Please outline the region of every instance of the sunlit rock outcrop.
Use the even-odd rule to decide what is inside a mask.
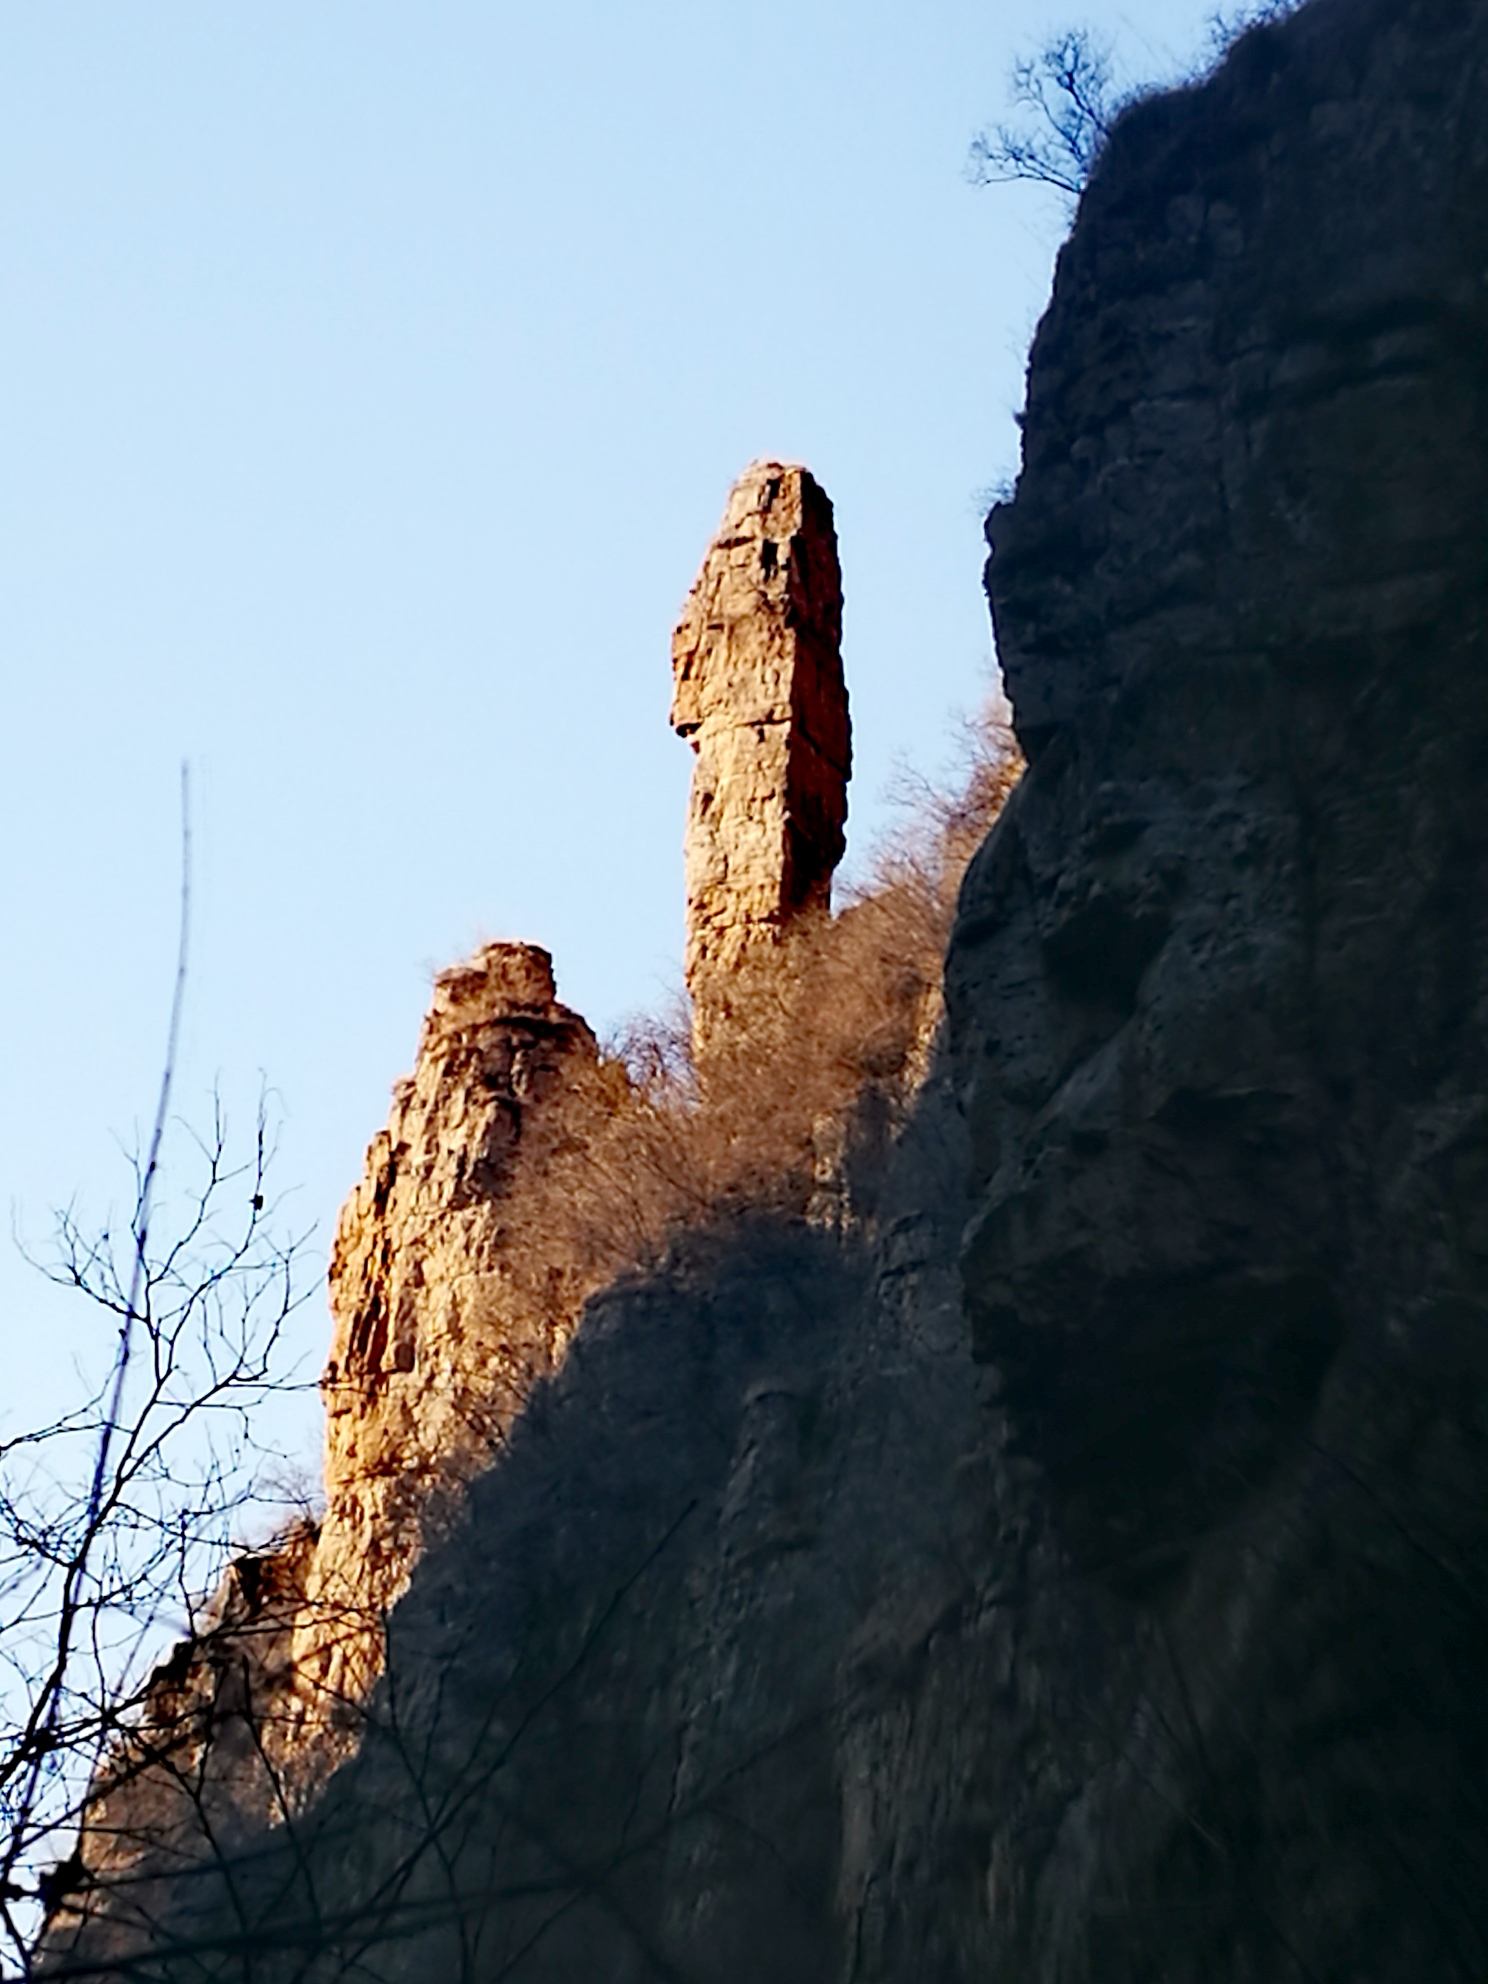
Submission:
[[[843,853],[851,756],[848,704],[841,659],[842,589],[831,503],[805,468],[767,461],[756,463],[738,480],[673,636],[673,726],[696,752],[685,841],[687,912],[686,980],[693,1000],[695,1038],[701,1047],[729,1012],[731,980],[745,960],[779,941],[797,918],[829,908],[832,875]]]
[[[493,943],[437,978],[413,1074],[396,1088],[388,1126],[371,1142],[363,1179],[342,1210],[329,1269],[334,1338],[321,1383],[326,1405],[323,1516],[296,1644],[300,1684],[311,1708],[358,1705],[380,1661],[381,1617],[401,1592],[440,1495],[484,1463],[538,1378],[553,1369],[576,1319],[578,1302],[567,1262],[555,1257],[547,1276],[513,1275],[532,1254],[532,1235],[512,1230],[505,1199],[516,1165],[541,1166],[544,1142],[562,1134],[563,1104],[579,1069],[593,1066],[596,1042],[581,1017],[556,1001],[551,958],[535,944]]]

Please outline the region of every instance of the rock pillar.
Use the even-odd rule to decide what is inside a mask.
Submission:
[[[797,918],[829,908],[831,878],[843,852],[851,755],[848,705],[841,660],[841,583],[831,502],[809,472],[800,466],[759,461],[740,477],[673,635],[673,724],[696,752],[685,843],[687,911],[686,978],[694,1008],[694,1042],[700,1049],[727,1018],[741,963],[776,943]]]
[[[420,1550],[431,1498],[484,1466],[535,1381],[560,1360],[576,1303],[534,1305],[530,1286],[512,1270],[540,1238],[513,1229],[507,1201],[518,1167],[539,1164],[575,1081],[596,1061],[595,1039],[580,1015],[557,1002],[550,955],[535,944],[493,943],[437,977],[413,1076],[395,1086],[389,1125],[372,1140],[362,1181],[342,1209],[328,1272],[335,1333],[321,1386],[326,1405],[325,1510],[296,1645],[297,1668],[323,1701],[357,1703],[381,1661],[381,1612],[396,1599]]]

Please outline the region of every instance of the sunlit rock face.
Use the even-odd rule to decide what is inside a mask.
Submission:
[[[328,1275],[334,1337],[321,1385],[325,1402],[324,1511],[296,1648],[303,1689],[333,1709],[359,1704],[380,1662],[382,1616],[402,1590],[440,1495],[485,1463],[538,1378],[553,1370],[577,1316],[569,1264],[556,1258],[534,1301],[534,1279],[512,1272],[531,1251],[531,1236],[512,1232],[505,1201],[515,1166],[540,1164],[542,1137],[554,1135],[575,1076],[596,1060],[594,1037],[581,1017],[557,1001],[550,955],[531,943],[493,943],[437,977],[412,1076],[396,1086],[389,1122],[369,1146],[364,1177],[341,1212]]]
[[[841,659],[842,589],[831,503],[808,470],[775,462],[757,462],[738,480],[673,636],[673,725],[696,752],[685,842],[687,910],[686,974],[700,1047],[729,1011],[729,982],[744,960],[777,943],[794,920],[829,906],[832,875],[843,853],[851,756],[848,706]]]

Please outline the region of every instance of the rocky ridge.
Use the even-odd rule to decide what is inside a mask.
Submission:
[[[527,1235],[510,1216],[513,1182],[531,1183],[572,1137],[566,1122],[599,1061],[595,1038],[580,1017],[556,1001],[550,955],[535,945],[496,942],[437,977],[412,1076],[396,1085],[389,1122],[369,1146],[364,1177],[341,1211],[328,1274],[333,1343],[320,1383],[326,1411],[322,1512],[275,1548],[242,1558],[231,1570],[196,1641],[181,1644],[153,1679],[138,1740],[125,1745],[102,1782],[84,1834],[84,1858],[96,1890],[141,1878],[141,1863],[194,1852],[204,1832],[226,1837],[303,1802],[361,1739],[367,1695],[383,1668],[386,1623],[427,1543],[451,1522],[462,1486],[488,1463],[536,1382],[559,1364],[591,1282],[574,1254],[552,1244],[534,1276]],[[155,1906],[153,1884],[141,1883],[141,1905]]]
[[[320,1383],[326,1411],[322,1513],[279,1547],[235,1565],[198,1641],[178,1648],[153,1684],[141,1741],[124,1746],[90,1813],[84,1856],[96,1888],[140,1878],[139,1861],[192,1852],[204,1829],[219,1838],[303,1804],[364,1738],[368,1695],[384,1668],[387,1621],[425,1550],[458,1519],[463,1488],[493,1460],[536,1385],[560,1367],[585,1300],[656,1223],[645,1197],[685,1210],[696,1194],[665,1189],[689,1155],[666,1135],[636,1135],[655,1111],[617,1057],[602,1058],[588,1025],[556,999],[551,956],[537,945],[498,942],[437,976],[412,1075],[395,1086],[389,1124],[370,1143],[363,1179],[341,1210],[328,1275],[333,1341]],[[846,808],[847,712],[840,654],[841,591],[830,500],[804,469],[760,462],[739,480],[674,638],[677,727],[700,755],[688,831],[688,928],[700,1042],[709,1021],[717,1078],[725,1055],[717,1037],[751,960],[767,972],[800,923],[826,912]],[[841,1208],[851,1124],[832,1111],[840,1083],[827,1086],[795,1197]],[[917,985],[904,1005],[894,1069],[915,1051],[924,993]],[[597,1199],[591,1218],[620,1230],[597,1244],[574,1200]],[[617,1162],[664,1178],[618,1180]],[[831,737],[841,763],[824,760],[814,736]],[[728,1162],[713,1190],[738,1193]],[[732,1076],[753,1081],[748,1052]]]

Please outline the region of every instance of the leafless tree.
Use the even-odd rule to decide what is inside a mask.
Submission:
[[[0,1438],[0,1972],[28,1976],[43,1917],[90,1878],[74,1845],[91,1781],[136,1717],[151,1669],[170,1630],[191,1632],[230,1552],[260,1458],[254,1416],[267,1395],[287,1382],[276,1369],[284,1324],[305,1293],[304,1237],[277,1238],[269,1188],[274,1138],[262,1103],[251,1148],[236,1159],[220,1105],[205,1135],[186,1130],[170,1116],[187,967],[190,901],[190,829],[183,767],[180,938],[167,1044],[151,1133],[133,1162],[132,1206],[125,1230],[89,1231],[72,1210],[59,1215],[54,1253],[38,1266],[112,1323],[115,1344],[107,1369],[79,1403],[48,1422]]]
[[[1008,89],[1011,119],[988,127],[972,141],[968,163],[969,178],[977,185],[1029,181],[1054,187],[1072,204],[1080,196],[1120,114],[1146,92],[1121,81],[1114,45],[1087,26],[1074,26],[1052,35],[1036,51],[1013,62]],[[1240,4],[1217,8],[1206,22],[1207,54],[1196,70],[1175,80],[1196,80],[1250,29],[1279,22],[1298,10],[1303,0],[1240,0]]]
[[[1052,36],[1038,51],[1015,61],[1008,90],[1014,121],[993,126],[973,139],[969,163],[970,176],[977,185],[1024,180],[1050,185],[1073,199],[1077,198],[1126,98],[1116,87],[1112,48],[1087,27],[1074,27]]]

